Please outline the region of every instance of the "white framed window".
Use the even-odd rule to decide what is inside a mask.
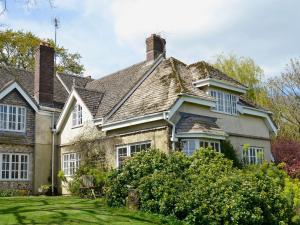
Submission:
[[[190,156],[194,153],[194,151],[202,147],[205,148],[206,148],[210,147],[218,152],[221,152],[220,143],[221,142],[217,140],[213,140],[195,139],[182,139],[181,141],[182,151],[186,154]]]
[[[132,156],[137,153],[141,151],[146,150],[151,148],[151,143],[150,141],[146,141],[146,142],[135,143],[121,146],[118,146],[116,150],[117,152],[117,167],[121,167],[125,159]]]
[[[26,122],[26,108],[21,106],[17,106],[11,105],[0,104],[0,131],[8,131],[21,132],[25,132]]]
[[[238,99],[237,96],[227,93],[219,91],[213,90],[210,91],[211,96],[215,98],[216,100],[216,106],[211,109],[228,114],[233,115],[237,115],[237,103]]]
[[[70,176],[74,175],[76,171],[79,167],[80,166],[81,154],[79,153],[66,153],[68,154],[63,154],[62,158],[63,158],[62,162],[64,174],[66,176]]]
[[[77,126],[82,125],[83,120],[82,119],[82,107],[78,104],[77,103],[74,107],[72,114],[72,125],[73,127]]]
[[[264,158],[264,149],[261,147],[257,147],[251,146],[245,149],[243,147],[243,152],[242,150],[243,155],[243,159],[245,164],[261,164],[263,162]]]
[[[28,180],[29,159],[29,154],[9,153],[0,153],[0,180]]]

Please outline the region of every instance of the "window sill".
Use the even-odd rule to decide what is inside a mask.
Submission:
[[[83,124],[79,124],[81,125],[76,125],[71,127],[71,129],[75,129],[78,128],[83,127]]]
[[[27,182],[31,180],[28,179],[0,179],[0,182]]]
[[[0,132],[11,133],[24,134],[25,132],[25,130],[20,131],[16,130],[6,130],[0,129]]]

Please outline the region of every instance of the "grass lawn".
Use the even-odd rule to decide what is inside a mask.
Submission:
[[[124,225],[128,224],[133,225],[168,224],[172,224],[173,222],[158,216],[141,212],[135,212],[122,208],[113,209],[106,206],[102,199],[95,200],[74,198],[75,197],[9,197],[7,198],[0,198],[0,224],[60,224],[58,225],[65,224],[71,225],[78,224],[113,224]]]

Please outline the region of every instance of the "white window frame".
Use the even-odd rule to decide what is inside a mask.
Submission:
[[[81,154],[77,152],[73,152],[71,153],[66,153],[62,154],[62,166],[64,174],[64,176],[69,177],[74,175],[79,167],[80,167],[81,155]]]
[[[0,108],[3,107],[3,110],[5,106],[6,108],[6,115],[5,113],[0,111],[0,131],[19,132],[20,132],[24,133],[26,130],[26,116],[27,112],[25,107],[21,106],[5,104],[0,104]],[[15,121],[12,122],[15,124],[15,129],[10,128],[9,123],[10,125],[10,117],[12,114],[8,112],[10,112],[10,109],[15,109],[15,114],[13,114],[15,116]],[[1,120],[2,114],[4,118],[4,114],[6,119],[2,123]],[[18,129],[18,126],[20,123],[21,129]],[[5,123],[5,128],[3,127],[4,125]],[[20,115],[19,112],[19,111],[21,111]]]
[[[264,149],[263,147],[251,146],[250,146],[245,150],[243,146],[241,146],[242,150],[242,158],[245,163],[245,164],[249,165],[254,164],[262,164],[262,163],[264,160]],[[258,156],[258,152],[262,152],[262,156],[260,159]],[[255,160],[250,160],[253,159]],[[247,151],[247,155],[246,153]],[[250,154],[251,153],[253,154]]]
[[[143,150],[146,150],[151,148],[151,141],[143,141],[145,142],[140,142],[132,143],[125,145],[121,145],[116,147],[116,157],[117,167],[118,169],[121,165],[120,161],[119,160],[119,150],[123,149],[125,153],[126,151],[126,155],[123,155],[123,157],[130,157],[134,155],[131,150],[132,150],[132,147],[135,146],[135,152],[133,153],[139,152]],[[136,151],[137,146],[141,147],[140,148],[139,151]],[[142,145],[146,146],[145,147],[145,149],[142,149]]]
[[[182,142],[186,142],[188,145],[188,149],[184,149],[184,145],[182,148],[182,151],[189,156],[191,156],[194,152],[196,150],[201,148],[202,147],[211,147],[218,152],[221,152],[221,147],[220,142],[219,140],[211,139],[203,139],[195,138],[193,139],[183,139],[179,140]],[[191,146],[195,146],[193,150]],[[191,147],[191,150],[190,148]]]
[[[72,112],[72,127],[77,127],[82,125],[83,123],[83,115],[82,106],[79,104],[75,104],[75,105]]]
[[[29,179],[30,154],[17,153],[0,153],[0,180],[3,181],[28,181]],[[4,171],[8,171],[8,178],[2,178],[3,166],[3,155],[7,155],[9,157],[9,161],[7,162],[9,166],[8,170],[4,170]],[[12,171],[13,164],[12,160],[13,156],[18,157],[17,168],[18,169],[13,171],[17,172],[18,176],[17,178],[13,178],[12,174],[13,170]],[[22,162],[23,164],[25,163],[21,161],[22,157],[26,157],[27,159],[27,161],[25,161],[26,167],[25,171],[24,168],[22,171]],[[26,177],[21,178],[21,174],[23,174],[23,176],[25,172],[26,176]]]
[[[214,111],[219,112],[230,115],[238,115],[237,108],[238,96],[225,92],[220,91],[216,90],[210,90],[210,95],[216,99],[216,106],[211,108]]]

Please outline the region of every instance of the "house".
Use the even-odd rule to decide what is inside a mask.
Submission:
[[[245,158],[250,163],[260,163],[263,159],[272,161],[270,142],[271,137],[276,134],[277,128],[272,120],[270,112],[248,101],[244,97],[247,87],[211,66],[207,63],[202,61],[188,65],[172,57],[166,58],[166,41],[158,35],[153,34],[146,39],[146,60],[96,80],[89,78],[60,74],[52,76],[46,74],[54,74],[46,65],[52,58],[52,50],[47,46],[40,46],[40,49],[47,49],[44,59],[47,63],[43,66],[41,57],[37,57],[35,73],[23,71],[29,77],[24,84],[21,80],[21,76],[15,76],[5,86],[12,84],[18,85],[19,89],[15,88],[5,92],[13,94],[19,90],[23,90],[22,103],[26,105],[26,114],[23,118],[26,132],[22,133],[22,137],[31,135],[26,164],[28,175],[27,180],[33,187],[34,193],[41,184],[47,183],[47,177],[51,178],[51,171],[53,179],[59,170],[63,170],[66,176],[72,176],[80,164],[81,153],[73,147],[77,139],[84,135],[93,135],[99,142],[104,143],[108,164],[115,168],[121,166],[125,158],[145,149],[156,148],[169,153],[180,149],[190,156],[196,148],[210,146],[217,151],[222,151],[221,144],[223,140],[230,140],[239,156]],[[22,151],[18,149],[18,143],[8,149],[1,147],[7,145],[0,143],[2,168],[8,168],[10,176],[8,181],[0,180],[0,186],[6,182],[11,182],[15,169],[15,159],[14,152],[20,153],[18,172],[22,175]],[[3,104],[19,105],[8,98],[2,97],[4,90],[2,88],[0,99]],[[38,90],[45,90],[41,94],[47,96],[45,103],[38,98]],[[16,138],[17,133],[12,131],[6,132],[9,137],[9,141]],[[243,144],[249,144],[248,150],[243,151]],[[61,193],[68,193],[63,183]],[[9,166],[6,167],[6,160],[9,156]],[[2,169],[1,174],[6,174],[6,169]],[[10,118],[10,113],[6,114]]]
[[[16,189],[27,190],[36,193],[41,185],[50,183],[53,175],[51,170],[53,161],[52,160],[54,152],[56,148],[56,136],[54,132],[55,124],[69,95],[67,90],[59,79],[59,76],[54,76],[54,49],[43,43],[36,49],[35,56],[35,71],[30,71],[2,66],[0,68],[0,189]],[[76,77],[79,82],[92,80],[89,78],[82,78]],[[62,77],[67,75],[61,74]]]

